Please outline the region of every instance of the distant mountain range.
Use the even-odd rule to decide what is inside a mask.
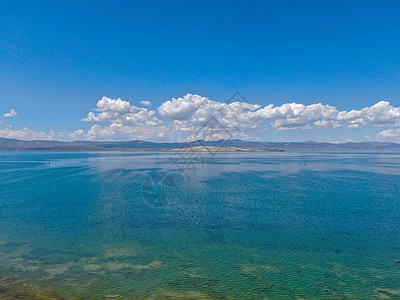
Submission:
[[[381,151],[400,151],[400,144],[394,143],[368,142],[327,143],[310,141],[304,142],[256,142],[237,140],[205,141],[201,140],[185,143],[180,143],[176,142],[170,143],[160,143],[137,140],[127,141],[111,141],[107,142],[87,141],[76,141],[70,142],[39,140],[27,141],[15,139],[0,138],[0,151],[19,151],[38,150],[47,151],[152,151],[165,150],[183,147],[208,146],[253,148],[257,149],[266,148],[280,149],[286,151],[363,151],[368,152]]]

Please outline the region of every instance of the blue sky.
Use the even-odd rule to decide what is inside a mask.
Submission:
[[[219,123],[233,131],[239,128],[227,117],[234,112],[242,124],[234,137],[272,141],[294,141],[311,140],[322,141],[371,140],[400,141],[400,1],[131,1],[5,1],[0,2],[0,115],[8,114],[12,108],[17,112],[0,118],[0,136],[25,139],[46,138],[69,140],[77,138],[101,140],[124,139],[173,140],[196,138],[195,134],[205,118],[213,116],[216,108],[223,107],[224,116],[217,116]],[[222,106],[237,90],[254,106],[239,108]],[[90,111],[97,117],[87,118]],[[263,109],[272,103],[275,108]],[[304,106],[288,105],[293,102]],[[150,101],[146,105],[139,101]]]

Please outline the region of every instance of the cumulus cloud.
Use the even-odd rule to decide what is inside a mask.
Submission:
[[[187,120],[191,118],[195,112],[197,112],[200,108],[205,106],[210,103],[214,103],[207,98],[197,95],[187,94],[182,98],[174,99],[164,102],[159,108],[159,113],[164,117],[174,120]]]
[[[13,117],[17,116],[17,112],[13,109],[11,109],[9,113],[6,113],[2,116],[5,117]]]
[[[391,106],[389,102],[385,101],[381,101],[370,107],[366,107],[359,110],[355,110],[339,112],[338,117],[337,116],[338,121],[346,121],[349,128],[358,128],[362,126],[370,125],[377,126],[387,126],[389,125],[400,126],[400,107],[395,107]]]
[[[84,130],[80,129],[79,129],[77,130],[76,130],[69,134],[69,137],[74,140],[78,140],[87,138],[86,137],[86,134]]]
[[[97,108],[94,109],[95,112],[89,112],[87,117],[83,119],[83,121],[96,122],[102,122],[121,123],[135,125],[156,125],[162,123],[156,116],[155,118],[156,111],[149,110],[146,108],[142,108],[131,105],[130,102],[119,99],[112,99],[104,97],[97,102]]]
[[[14,129],[10,126],[9,126],[5,129],[0,129],[0,137],[7,138],[17,139],[28,140],[52,140],[55,134],[54,131],[51,131],[50,134],[44,132],[40,132],[34,131],[25,127],[21,129],[17,130],[12,130]]]
[[[71,139],[104,140],[148,139],[155,138],[162,138],[167,134],[168,130],[166,124],[154,115],[158,112],[142,107],[133,106],[130,102],[119,99],[113,99],[104,97],[98,101],[96,107],[93,111],[88,113],[87,117],[81,120],[88,122],[97,123],[90,128],[87,132],[81,129],[76,130],[69,135]],[[141,101],[141,104],[148,106],[152,104],[148,101]]]
[[[167,137],[182,140],[182,136],[188,139],[226,139],[237,138],[246,139],[251,131],[302,129],[308,129],[325,127],[330,128],[344,127],[351,128],[358,128],[364,126],[400,126],[400,108],[391,106],[389,102],[381,101],[369,107],[364,107],[359,110],[341,111],[335,107],[328,104],[317,103],[308,105],[292,102],[277,106],[270,104],[265,106],[239,101],[228,103],[217,101],[196,94],[188,94],[180,98],[173,98],[162,103],[157,109],[153,110],[143,107],[139,107],[121,99],[113,99],[105,97],[98,101],[95,109],[88,114],[84,121],[95,123],[88,131],[80,129],[73,132],[69,135],[72,139],[86,139],[90,140],[101,139],[147,139]],[[140,101],[141,106],[148,106],[152,104],[148,101]]]
[[[380,139],[395,139],[400,138],[400,129],[387,129],[378,133],[377,138]]]
[[[255,128],[259,125],[251,122],[247,114],[258,109],[261,106],[242,102],[224,103],[211,100],[206,97],[202,97],[198,95],[187,94],[182,98],[174,99],[164,102],[158,109],[160,115],[171,120],[174,120],[174,128],[178,131],[180,125],[182,131],[187,131],[191,127],[203,126],[209,119],[215,119],[220,127],[227,128]]]
[[[263,107],[259,105],[242,102],[224,103],[211,100],[207,98],[196,95],[188,94],[182,98],[174,99],[164,102],[159,108],[159,114],[176,122],[173,124],[182,126],[182,131],[187,131],[193,125],[200,125],[213,117],[217,119],[221,127],[248,130],[259,130],[262,122],[269,122],[272,127],[279,129],[308,128],[312,125],[319,126],[327,126],[334,127],[339,126],[336,120],[338,112],[336,108],[328,105],[317,104],[307,105],[295,103],[288,103],[281,106],[274,106],[273,104]]]
[[[271,121],[271,126],[280,130],[301,128],[304,129],[309,129],[313,125],[320,127],[322,126],[327,127],[335,127],[340,126],[336,123],[335,118],[338,112],[336,108],[332,106],[319,103],[317,104],[307,105],[295,103],[287,103],[276,107],[271,104],[254,112],[248,114],[248,117],[254,122],[265,122]]]
[[[263,123],[270,127],[278,130],[297,129],[309,129],[315,127],[327,127],[334,128],[344,126],[351,128],[358,128],[362,126],[400,126],[400,108],[391,106],[389,102],[381,101],[370,107],[365,107],[360,110],[340,111],[335,107],[330,105],[325,105],[321,103],[306,105],[299,103],[287,103],[280,106],[275,106],[272,104],[262,107],[256,104],[251,104],[244,102],[235,102],[229,104],[211,100],[206,97],[202,97],[197,95],[187,94],[186,96],[164,102],[158,109],[161,116],[174,120],[175,130],[179,130],[178,126],[181,126],[181,131],[189,131],[193,126],[197,126],[212,117],[216,118],[223,128],[233,127],[245,130],[258,130],[263,127],[259,126]]]
[[[150,101],[146,101],[142,100],[144,101],[140,101],[140,105],[141,104],[145,106],[151,106],[151,102]]]
[[[166,126],[148,126],[142,127],[129,126],[119,123],[113,123],[107,126],[101,126],[97,124],[93,125],[87,132],[84,136],[85,136],[87,140],[117,140],[138,139],[142,140],[146,139],[159,138],[163,138],[168,134],[168,130]]]

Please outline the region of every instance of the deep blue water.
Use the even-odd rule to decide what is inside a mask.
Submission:
[[[0,297],[15,293],[33,293],[39,298],[60,297],[75,299],[347,299],[400,298],[400,244],[400,153],[226,153],[185,156],[169,153],[0,152]]]

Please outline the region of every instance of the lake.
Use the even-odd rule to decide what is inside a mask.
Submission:
[[[140,152],[0,152],[0,298],[39,299],[289,299],[343,299],[400,298],[400,256],[400,153],[323,153],[275,152],[196,154]]]

